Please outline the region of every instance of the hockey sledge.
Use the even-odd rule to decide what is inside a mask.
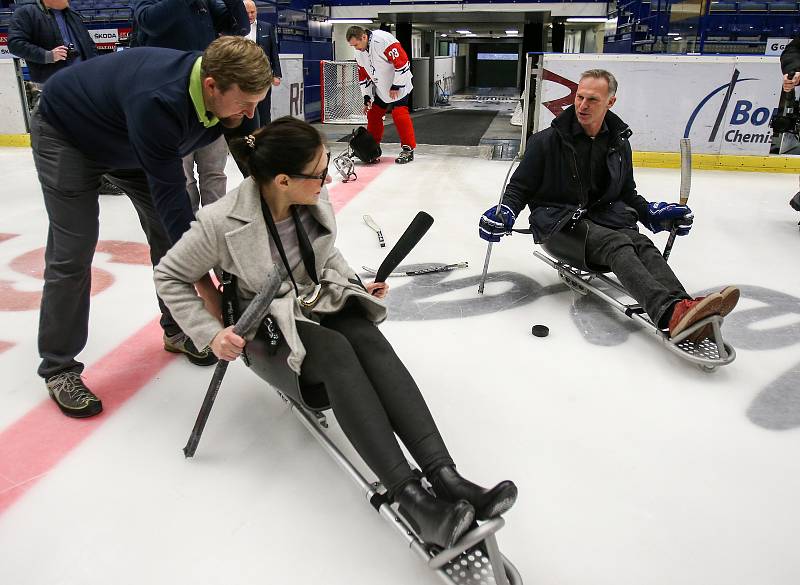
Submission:
[[[671,339],[668,332],[659,329],[619,282],[606,274],[611,272],[610,267],[592,265],[586,262],[584,251],[585,234],[578,229],[566,232],[560,232],[551,237],[546,244],[540,245],[543,251],[535,250],[532,254],[557,270],[560,278],[571,290],[582,295],[592,294],[642,326],[661,341],[667,349],[679,357],[699,366],[702,370],[710,372],[734,361],[736,354],[734,348],[724,341],[721,330],[723,316],[713,315],[699,321]],[[688,340],[692,334],[709,325],[713,331],[710,337],[697,344]]]

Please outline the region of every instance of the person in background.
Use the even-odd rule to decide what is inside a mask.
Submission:
[[[379,145],[384,133],[384,116],[389,109],[402,144],[402,149],[395,162],[399,164],[405,164],[414,160],[414,151],[416,144],[413,124],[409,113],[408,104],[413,85],[410,60],[398,40],[391,34],[382,30],[370,31],[358,26],[350,26],[346,32],[347,41],[355,50],[355,59],[358,65],[358,81],[364,101],[364,112],[367,116],[367,130]]]
[[[247,35],[250,30],[249,19],[242,0],[132,0],[132,6],[137,46],[161,47],[189,51],[203,51],[220,35]],[[187,189],[194,211],[201,205],[205,205],[217,200],[225,194],[227,186],[227,177],[225,173],[228,151],[226,139],[221,135],[216,141],[185,156],[183,163],[187,181]]]
[[[273,74],[273,86],[278,87],[281,83],[282,74],[279,54],[280,50],[277,35],[274,27],[271,23],[257,20],[257,9],[253,0],[245,0],[244,4],[249,18],[251,29],[247,37],[257,43],[265,52],[272,68]],[[258,109],[260,126],[266,126],[271,120],[271,102],[272,92],[270,91],[264,101],[259,104]]]
[[[795,37],[785,48],[780,58],[783,75],[783,91],[788,93],[790,92],[794,93],[797,86],[800,85],[800,37]],[[795,210],[800,211],[800,190],[790,199],[790,206]],[[800,111],[795,113],[800,116]]]
[[[79,14],[70,9],[68,0],[20,0],[10,20],[8,34],[8,46],[11,53],[25,60],[28,67],[33,98],[31,106],[35,105],[43,84],[55,73],[65,68],[94,57],[98,54],[95,45]]]

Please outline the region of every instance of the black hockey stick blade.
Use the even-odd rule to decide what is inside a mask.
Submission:
[[[261,321],[266,314],[269,306],[277,293],[282,281],[283,272],[277,264],[267,276],[267,280],[262,289],[252,300],[235,325],[233,331],[238,335],[243,336]],[[195,453],[205,426],[225,375],[229,362],[221,359],[217,364],[207,391],[188,441],[183,451],[186,458],[193,457]]]
[[[381,264],[377,271],[375,282],[384,282],[388,276],[403,260],[430,228],[434,221],[433,217],[421,210],[415,217]]]

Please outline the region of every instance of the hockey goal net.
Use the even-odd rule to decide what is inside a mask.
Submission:
[[[358,84],[358,76],[357,65],[355,61],[328,61],[322,60],[320,64],[321,96],[321,119],[322,123],[339,124],[366,124],[366,117],[363,112],[363,99]]]

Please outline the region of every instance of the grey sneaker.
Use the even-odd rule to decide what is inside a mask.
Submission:
[[[94,416],[102,412],[102,404],[99,398],[92,393],[85,385],[80,375],[76,372],[67,371],[54,375],[46,379],[46,384],[51,397],[65,415],[76,418],[84,418]]]
[[[186,334],[182,332],[172,336],[164,335],[163,340],[165,350],[172,353],[183,353],[192,364],[202,366],[208,366],[216,364],[218,360],[208,346],[201,351],[197,349],[193,342]]]

